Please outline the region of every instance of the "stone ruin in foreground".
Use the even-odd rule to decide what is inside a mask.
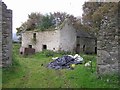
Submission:
[[[7,8],[6,4],[5,3],[0,1],[0,67],[6,67],[12,64],[12,10],[8,9]]]
[[[119,16],[119,12],[117,10],[116,13],[113,13],[109,16],[107,16],[107,19],[104,19],[102,25],[101,24],[100,29],[98,33],[97,44],[97,73],[99,74],[103,74],[110,73],[108,74],[116,73],[120,73],[119,71],[120,67],[119,54],[119,34],[120,32],[118,28],[119,28],[119,19],[120,21],[118,14]],[[119,8],[119,6],[118,4],[120,3],[115,3],[114,1],[114,4],[118,5]],[[108,4],[110,4],[109,2]]]

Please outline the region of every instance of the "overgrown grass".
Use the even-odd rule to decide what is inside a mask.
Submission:
[[[42,53],[37,53],[34,55],[29,56],[25,57],[19,55],[19,46],[18,44],[14,44],[13,48],[13,64],[11,67],[3,69],[3,78],[2,85],[3,83],[3,88],[117,88],[119,87],[118,82],[118,77],[117,75],[105,76],[101,78],[98,78],[96,72],[96,55],[86,55],[82,54],[81,56],[83,57],[86,62],[90,60],[92,60],[93,64],[92,71],[90,67],[84,67],[84,64],[76,65],[75,69],[73,70],[64,69],[62,70],[55,70],[46,68],[46,65],[50,62],[52,61],[52,56],[47,56],[45,55],[50,53],[48,52],[50,51],[40,52]],[[64,54],[50,52],[51,53],[56,57],[56,56],[60,57]]]

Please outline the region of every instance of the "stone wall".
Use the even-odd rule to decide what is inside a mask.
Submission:
[[[2,67],[2,2],[0,0],[0,67]]]
[[[1,2],[0,9],[1,9],[0,12],[0,18],[3,18],[1,19],[0,20],[0,25],[1,23],[0,27],[1,25],[0,29],[1,27],[0,32],[1,36],[0,34],[1,38],[0,36],[1,45],[0,46],[2,46],[2,50],[0,50],[1,51],[3,52],[0,52],[2,57],[1,62],[2,60],[2,62],[1,66],[6,67],[10,65],[12,60],[12,10],[8,9],[7,8],[6,4],[3,2]]]
[[[109,16],[105,19],[104,19],[102,24],[100,28],[100,30],[98,34],[97,43],[97,50],[98,48],[97,55],[98,55],[97,60],[97,70],[98,74],[106,74],[110,73],[108,74],[117,73],[118,71],[118,70],[120,67],[117,66],[119,66],[118,59],[118,21],[117,21],[118,19],[117,12],[112,14],[114,15],[113,16]]]

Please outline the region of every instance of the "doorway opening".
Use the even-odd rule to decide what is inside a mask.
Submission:
[[[95,47],[95,54],[97,54],[97,47]]]
[[[77,44],[76,49],[76,53],[79,54],[80,52],[80,44]]]
[[[85,45],[83,45],[83,52],[85,52]]]

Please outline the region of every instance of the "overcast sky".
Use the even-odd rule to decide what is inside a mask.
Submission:
[[[22,23],[23,22],[27,20],[28,17],[28,13],[29,14],[32,12],[39,12],[43,14],[49,13],[50,12],[54,12],[58,11],[62,12],[66,12],[70,14],[73,14],[75,16],[82,16],[82,5],[83,5],[85,1],[89,1],[87,0],[1,0],[7,5],[8,9],[12,9],[13,11],[13,30],[14,34],[16,32],[16,28],[19,27]]]

